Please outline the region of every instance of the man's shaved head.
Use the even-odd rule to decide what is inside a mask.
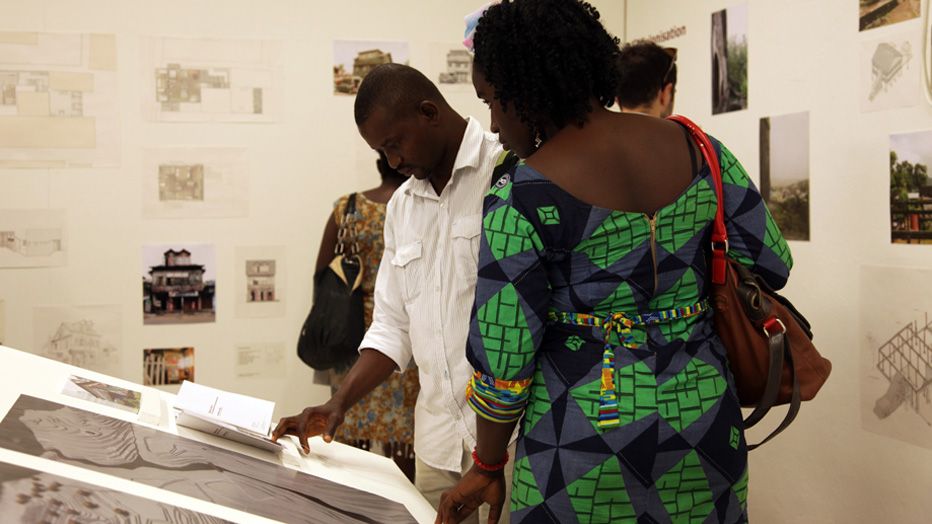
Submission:
[[[364,123],[376,107],[381,107],[399,115],[416,110],[422,101],[433,101],[439,108],[448,105],[435,85],[419,71],[409,66],[398,64],[383,64],[371,70],[366,76],[359,88],[355,101],[354,115],[357,126]]]

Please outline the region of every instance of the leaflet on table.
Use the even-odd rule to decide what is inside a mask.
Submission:
[[[180,411],[223,424],[264,436],[268,435],[275,406],[274,402],[220,390],[184,380],[175,400],[174,407]]]

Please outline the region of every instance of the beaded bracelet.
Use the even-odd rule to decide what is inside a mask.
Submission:
[[[476,466],[481,470],[487,472],[495,472],[503,470],[509,459],[508,451],[505,451],[502,461],[500,463],[491,465],[486,464],[480,460],[478,456],[477,450],[475,447],[472,452],[472,458]]]

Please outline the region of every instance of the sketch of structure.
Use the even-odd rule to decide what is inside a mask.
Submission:
[[[472,56],[466,49],[452,49],[447,52],[446,57],[446,70],[440,73],[438,79],[440,84],[467,84],[471,83]]]
[[[63,211],[57,210],[0,210],[0,267],[42,267],[63,265],[65,261],[65,232]]]
[[[184,165],[170,164],[158,166],[159,186],[159,200],[163,202],[168,201],[204,201],[204,168],[203,164]]]
[[[0,249],[6,249],[25,257],[47,257],[62,251],[62,230],[58,228],[50,228],[46,229],[28,229],[19,234],[15,231],[0,231]]]
[[[120,350],[122,329],[120,308],[116,306],[93,306],[91,307],[39,307],[35,309],[33,317],[34,337],[33,351],[39,355],[72,365],[108,374],[117,374],[121,372],[120,363],[121,357]]]
[[[93,522],[132,523],[198,524],[222,524],[229,521],[158,501],[148,499],[84,482],[3,462],[0,462],[0,513],[5,523],[31,524],[54,523],[89,523]]]
[[[141,403],[141,392],[132,390],[74,375],[71,375],[65,382],[62,393],[66,395],[132,412],[138,414]]]
[[[276,301],[275,286],[275,273],[276,264],[275,260],[246,260],[246,273],[248,282],[247,287],[247,302],[272,302]]]
[[[190,347],[183,348],[157,349],[144,349],[143,364],[144,385],[160,386],[181,384],[185,380],[195,382],[194,348]]]
[[[868,100],[873,101],[879,92],[885,89],[899,77],[912,59],[912,51],[909,41],[903,43],[898,50],[895,43],[883,42],[877,45],[871,60],[871,70],[872,80]]]
[[[272,121],[278,90],[278,45],[269,41],[252,41],[172,38],[148,38],[143,45],[143,63],[146,71],[150,71],[147,82],[151,87],[150,95],[144,100],[144,112],[151,121],[198,121],[263,122]]]
[[[0,447],[35,456],[53,457],[58,461],[196,498],[283,522],[358,523],[411,523],[415,521],[403,505],[370,493],[304,473],[273,463],[146,427],[22,394],[0,424]]]
[[[99,369],[102,363],[114,358],[118,349],[104,339],[92,320],[80,320],[75,322],[63,322],[42,348],[43,354],[53,359],[87,369]]]
[[[184,248],[178,250],[171,248],[162,253],[162,264],[149,266],[143,278],[143,304],[145,324],[162,323],[191,323],[215,321],[214,300],[216,289],[215,282],[205,277],[208,270],[207,265],[195,263],[192,258],[192,251]],[[210,259],[207,263],[213,263],[213,249],[209,246],[198,246]],[[158,247],[147,250],[150,252]]]
[[[116,166],[119,162],[119,126],[116,79],[116,41],[114,35],[27,33],[0,32],[0,167],[29,168],[50,168],[104,166]]]
[[[859,92],[861,111],[865,112],[915,106],[920,101],[920,83],[915,81],[917,62],[915,55],[920,48],[920,34],[915,31],[903,31],[898,34],[892,34],[882,39],[862,42],[859,60],[860,78]]]
[[[147,218],[211,218],[244,217],[248,215],[249,202],[248,189],[249,168],[245,150],[238,148],[159,148],[143,150],[143,215]]]
[[[890,386],[884,396],[878,399],[874,407],[874,413],[881,419],[885,418],[905,403],[918,414],[920,410],[920,403],[929,404],[932,398],[932,324],[927,313],[923,321],[913,321],[902,328],[878,348],[876,368],[890,381]]]

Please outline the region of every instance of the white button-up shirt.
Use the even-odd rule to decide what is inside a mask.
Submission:
[[[456,158],[451,178],[439,196],[428,181],[411,178],[396,191],[388,204],[384,228],[385,249],[376,282],[373,320],[360,347],[376,349],[394,360],[400,370],[407,368],[412,357],[419,368],[420,388],[415,410],[415,454],[425,463],[436,468],[461,472],[464,444],[471,448],[475,445],[475,414],[465,403],[465,389],[473,370],[466,359],[465,350],[476,283],[483,199],[490,186],[491,174],[502,148],[495,136],[485,132],[476,120],[470,118]]]

